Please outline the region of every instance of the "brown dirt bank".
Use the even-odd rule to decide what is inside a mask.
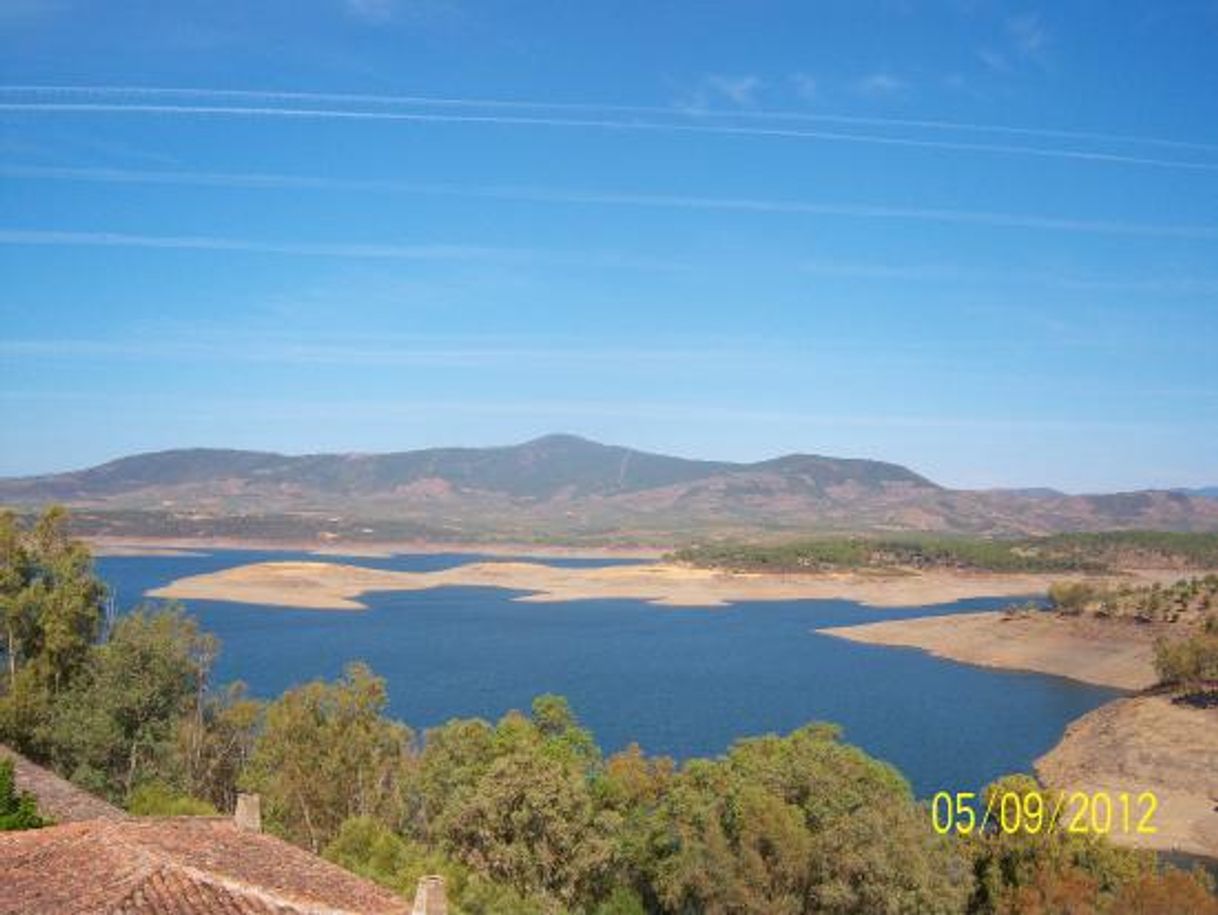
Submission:
[[[224,549],[307,551],[321,556],[382,557],[404,554],[469,553],[492,556],[652,560],[659,558],[665,551],[658,548],[638,547],[589,547],[502,543],[416,541],[364,542],[275,541],[217,537],[157,539],[87,536],[82,538],[98,556],[121,556],[190,555],[209,550]]]
[[[386,571],[326,562],[272,562],[258,563],[178,580],[154,592],[151,596],[219,600],[320,609],[360,609],[359,595],[375,590],[414,590],[451,585],[500,587],[531,592],[524,600],[553,601],[611,597],[638,599],[669,606],[717,606],[738,600],[848,599],[875,606],[918,606],[980,596],[1042,593],[1052,579],[1046,576],[973,574],[938,572],[899,574],[852,573],[784,575],[730,572],[659,563],[603,568],[567,569],[526,562],[476,562],[442,571],[421,573]]]
[[[1159,803],[1151,824],[1159,830],[1154,835],[1111,835],[1115,841],[1158,850],[1177,850],[1218,859],[1218,709],[1201,709],[1174,704],[1169,697],[1155,695],[1116,700],[1071,723],[1058,745],[1035,763],[1038,776],[1049,787],[1068,791],[1107,792],[1114,797],[1120,792],[1154,791]]]
[[[919,648],[939,657],[982,666],[1041,672],[1123,689],[1138,690],[1152,686],[1156,680],[1152,664],[1154,639],[1165,631],[1164,626],[1057,616],[1049,613],[1016,613],[990,612],[931,617],[822,629],[822,633],[869,644]]]

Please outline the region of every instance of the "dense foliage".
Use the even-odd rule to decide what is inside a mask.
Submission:
[[[1152,857],[1054,831],[1034,837],[986,831],[968,838],[936,834],[928,812],[897,771],[843,742],[836,727],[814,723],[787,735],[740,740],[719,758],[676,763],[633,747],[606,757],[561,696],[538,696],[528,714],[512,711],[496,722],[456,719],[421,736],[386,716],[386,683],[364,665],[352,664],[336,682],[308,682],[265,704],[245,697],[240,686],[211,690],[207,681],[218,645],[178,608],[136,609],[106,627],[86,550],[63,537],[62,518],[52,513],[30,529],[0,521],[0,585],[9,673],[0,683],[0,739],[138,813],[170,815],[232,810],[238,788],[260,792],[267,829],[408,895],[422,874],[445,874],[453,911],[470,915],[736,915],[842,913],[1214,912],[1218,906],[1203,879],[1157,871]],[[16,798],[0,766],[0,814],[34,822],[29,799]],[[1036,791],[1027,779],[1003,786]]]
[[[1128,566],[1158,566],[1178,568],[1218,568],[1218,533],[1121,532],[1064,534],[1020,539],[998,539],[910,534],[885,537],[820,537],[772,544],[719,542],[689,546],[670,554],[670,559],[697,565],[738,570],[823,571],[846,569],[952,569],[1003,572],[1102,572]]]
[[[0,832],[37,828],[47,824],[39,814],[34,796],[28,792],[19,792],[15,786],[14,765],[12,759],[0,758]]]

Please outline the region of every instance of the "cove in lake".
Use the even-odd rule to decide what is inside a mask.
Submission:
[[[453,587],[417,592],[381,592],[365,596],[366,612],[300,610],[192,600],[187,609],[223,641],[215,681],[244,680],[255,696],[268,697],[313,678],[335,678],[350,661],[363,660],[388,681],[391,714],[420,730],[456,717],[497,718],[510,708],[527,709],[534,695],[549,692],[564,694],[607,753],[636,741],[649,753],[684,757],[720,755],[736,738],[791,730],[813,720],[841,724],[846,740],[899,767],[922,798],[940,789],[972,790],[1005,773],[1030,770],[1033,760],[1056,744],[1068,722],[1122,694],[1118,691],[1040,674],[998,671],[937,659],[915,650],[863,645],[819,635],[814,629],[911,616],[995,609],[1012,603],[1012,598],[981,598],[932,607],[872,609],[847,601],[744,602],[713,609],[659,608],[637,600],[606,599],[551,603],[513,602],[519,592],[490,588]],[[139,603],[144,592],[180,578],[253,562],[293,559],[345,562],[379,568],[424,572],[494,558],[464,554],[406,555],[383,558],[319,557],[308,553],[225,550],[194,556],[102,557],[97,570],[115,589],[120,609]],[[558,565],[606,565],[622,560],[533,559]]]

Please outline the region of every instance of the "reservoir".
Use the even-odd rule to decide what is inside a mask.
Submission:
[[[599,599],[546,604],[512,601],[521,593],[494,588],[450,587],[426,591],[366,594],[367,611],[316,611],[192,600],[186,609],[223,643],[213,675],[216,684],[242,679],[253,695],[267,699],[309,679],[337,677],[348,662],[363,660],[388,681],[391,714],[419,731],[459,716],[495,719],[510,709],[527,709],[534,695],[550,692],[564,695],[607,754],[636,741],[648,753],[685,757],[718,755],[738,738],[791,730],[813,720],[840,724],[846,740],[899,767],[921,798],[940,790],[973,790],[1002,774],[1031,770],[1033,760],[1056,744],[1068,722],[1120,695],[1119,691],[1040,674],[992,670],[938,659],[912,649],[864,645],[820,635],[815,629],[921,615],[996,609],[1014,603],[1011,598],[981,598],[930,607],[877,609],[837,600],[751,601],[715,608],[666,608],[635,600]],[[100,557],[97,570],[114,590],[120,612],[142,601],[144,592],[179,578],[255,562],[297,559],[340,562],[403,571],[433,570],[495,558],[468,554],[402,555],[385,558],[322,557],[302,552],[219,550],[198,555]],[[604,565],[623,560],[532,559],[560,565]]]

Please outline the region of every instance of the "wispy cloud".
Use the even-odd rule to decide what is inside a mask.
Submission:
[[[1025,57],[1037,57],[1044,51],[1048,42],[1048,32],[1042,21],[1040,14],[1035,11],[1011,17],[1007,20],[1006,27],[1015,51]]]
[[[807,261],[799,266],[801,271],[812,275],[848,279],[979,283],[994,288],[1015,284],[1059,289],[1149,293],[1159,295],[1197,296],[1218,294],[1218,276],[1202,277],[1180,275],[1140,277],[1070,275],[1036,270],[985,270],[949,263],[900,263],[832,260]]]
[[[763,84],[761,79],[754,75],[732,76],[715,75],[708,77],[708,84],[720,95],[738,107],[750,107],[756,103],[756,96]]]
[[[344,0],[344,6],[349,13],[357,18],[374,23],[387,22],[395,16],[396,0]]]
[[[796,72],[789,75],[789,80],[797,97],[806,102],[817,100],[819,86],[817,80],[812,76],[803,72]]]
[[[1218,226],[1199,224],[1161,224],[948,208],[893,206],[877,204],[647,194],[530,187],[427,184],[381,180],[331,178],[259,173],[202,173],[0,165],[0,175],[11,178],[192,185],[243,188],[276,188],[384,192],[506,200],[554,204],[619,206],[808,215],[867,219],[896,220],[1091,234],[1178,238],[1205,241],[1218,240]],[[309,254],[314,253],[371,257],[421,257],[420,250],[433,252],[431,256],[541,257],[540,253],[506,249],[459,246],[302,245],[196,237],[131,236],[122,234],[0,230],[0,244],[142,244],[147,247],[185,247]],[[598,260],[608,262],[611,256],[603,253]],[[633,260],[617,254],[621,264]],[[678,266],[658,261],[651,266]]]
[[[446,245],[442,244],[408,245],[352,243],[277,242],[207,236],[161,236],[108,232],[91,232],[13,229],[0,229],[0,244],[11,245],[124,247],[212,251],[229,251],[292,255],[425,260],[507,259],[512,260],[531,259],[535,253],[522,249],[509,249],[464,245]]]
[[[711,116],[735,113],[739,110],[756,108],[759,93],[765,84],[760,77],[750,74],[731,75],[719,74],[705,75],[691,90],[685,91],[669,109],[657,106],[579,105],[562,106],[569,110],[581,110],[611,113],[662,114],[666,116],[681,113],[692,113]],[[541,106],[536,110],[562,110]],[[726,104],[728,111],[715,111]],[[527,103],[516,103],[533,108]]]
[[[349,15],[370,25],[382,25],[394,22],[433,22],[444,19],[451,19],[460,14],[460,8],[455,0],[341,0],[343,6]]]
[[[213,118],[323,120],[515,126],[519,127],[592,129],[609,131],[712,135],[805,140],[905,148],[1032,157],[1210,172],[1218,171],[1218,163],[1165,159],[1086,150],[848,133],[820,130],[677,122],[492,114],[451,114],[324,108],[293,108],[269,106],[203,105],[75,102],[21,102],[0,104],[0,111],[34,114],[98,114],[159,115]]]
[[[1009,17],[1002,23],[1002,32],[992,44],[979,48],[976,53],[978,58],[987,69],[996,74],[1006,75],[1014,73],[1022,62],[1029,62],[1044,65],[1050,40],[1049,32],[1038,12],[1034,11]]]
[[[441,343],[424,338],[372,341],[357,339],[336,342],[301,339],[236,339],[232,336],[201,340],[197,336],[191,340],[158,338],[155,343],[127,340],[107,340],[71,338],[0,340],[0,353],[11,359],[113,359],[156,362],[189,360],[309,365],[431,367],[435,368],[516,367],[521,365],[575,368],[599,365],[615,368],[624,364],[667,366],[676,363],[764,362],[764,354],[746,351],[728,352],[716,347],[632,347],[610,346],[595,348],[575,345],[569,340],[555,341],[553,345],[471,340]]]
[[[977,55],[981,62],[990,70],[996,73],[1009,73],[1012,68],[1009,59],[1002,53],[989,48],[981,48],[977,50]]]
[[[866,75],[857,80],[854,85],[855,90],[861,94],[872,97],[883,97],[896,95],[905,91],[908,87],[908,82],[885,71],[881,71]]]
[[[505,263],[541,263],[555,265],[671,270],[686,269],[684,264],[643,255],[630,255],[609,251],[567,251],[457,244],[391,244],[356,242],[310,242],[263,240],[208,236],[169,236],[97,231],[69,231],[36,229],[0,228],[0,246],[103,247],[246,253],[290,256],[423,261],[491,261]]]
[[[191,99],[203,101],[232,101],[278,103],[306,103],[311,106],[361,106],[375,110],[406,107],[476,109],[492,111],[553,112],[622,115],[653,115],[676,120],[677,125],[691,119],[698,122],[721,120],[770,121],[797,123],[831,123],[903,129],[1024,136],[1053,140],[1074,140],[1114,144],[1156,145],[1168,148],[1218,152],[1218,145],[1149,136],[956,121],[941,119],[918,119],[753,109],[726,111],[680,105],[674,107],[596,103],[573,103],[457,97],[413,96],[352,93],[180,88],[176,87],[0,85],[0,94],[21,97],[48,98],[64,97],[73,99],[114,98],[138,101],[149,99]]]

